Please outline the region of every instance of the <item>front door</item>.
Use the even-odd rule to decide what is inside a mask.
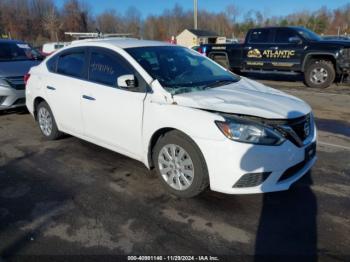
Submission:
[[[304,51],[304,45],[301,37],[296,30],[288,28],[279,28],[281,29],[276,29],[275,33],[273,49],[271,51],[265,52],[265,56],[268,56],[271,60],[271,64],[272,68],[281,71],[285,70],[290,71],[299,71],[301,68],[301,64],[302,58]]]
[[[107,49],[99,48],[90,48],[90,58],[88,70],[88,79],[82,92],[81,101],[82,114],[84,125],[85,135],[92,139],[112,148],[121,153],[128,155],[137,159],[141,159],[142,151],[142,133],[143,105],[146,95],[145,90],[136,88],[131,90],[118,87],[117,80],[118,76],[132,74],[136,76],[138,86],[141,86],[141,82],[143,81],[125,59],[115,52]]]

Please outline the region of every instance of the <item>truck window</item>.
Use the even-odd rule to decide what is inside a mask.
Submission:
[[[270,30],[264,29],[256,29],[258,30],[253,30],[250,34],[249,39],[249,43],[266,43],[270,42]]]
[[[275,41],[277,43],[289,43],[289,38],[294,37],[299,37],[298,33],[293,30],[289,29],[278,29],[276,30]]]

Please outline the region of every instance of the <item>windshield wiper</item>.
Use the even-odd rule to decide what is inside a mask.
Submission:
[[[178,86],[168,86],[166,89],[173,95],[190,92],[197,91],[205,90],[205,89],[217,87],[236,82],[240,81],[239,80],[229,79],[225,79],[223,80],[219,80],[212,82],[208,84],[204,84],[192,86],[182,86],[184,85]]]
[[[189,87],[177,86],[173,86],[175,87],[170,87],[168,88],[171,94],[174,95],[182,93],[191,92],[193,89],[193,87]]]
[[[235,82],[237,82],[236,80],[230,79],[226,79],[224,80],[218,80],[206,85],[205,88],[212,88],[216,87],[221,86]]]

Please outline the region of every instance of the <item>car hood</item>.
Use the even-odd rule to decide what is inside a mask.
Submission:
[[[215,111],[254,116],[270,119],[289,119],[299,117],[311,112],[310,106],[302,100],[254,81],[244,78],[242,78],[239,82],[227,85],[221,87],[213,88],[202,91],[193,92],[174,95],[173,99],[178,105]]]
[[[342,46],[346,47],[350,47],[350,41],[348,40],[322,40],[317,42],[323,44],[327,45]]]
[[[5,77],[22,76],[29,72],[30,68],[39,64],[42,61],[32,60],[23,60],[19,61],[14,61],[4,62],[0,61],[0,77]]]

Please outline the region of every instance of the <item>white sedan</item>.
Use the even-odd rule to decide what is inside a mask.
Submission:
[[[26,105],[37,122],[43,135],[48,139],[57,139],[62,133],[67,133],[143,162],[150,169],[155,168],[162,182],[167,190],[180,197],[193,197],[209,187],[212,190],[229,194],[246,194],[286,190],[312,167],[316,160],[316,130],[311,108],[304,101],[245,78],[233,74],[211,60],[190,49],[161,42],[126,39],[97,39],[81,41],[62,49],[39,65],[31,69],[26,88]]]

